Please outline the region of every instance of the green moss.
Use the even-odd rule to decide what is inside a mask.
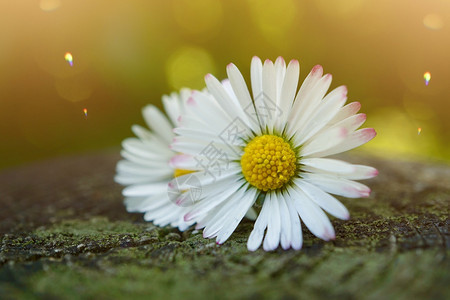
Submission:
[[[444,260],[449,251],[437,244],[414,244],[416,251],[409,251],[412,239],[417,238],[414,226],[424,225],[423,218],[399,216],[383,218],[373,214],[369,219],[355,218],[346,222],[334,220],[337,236],[336,241],[326,243],[305,232],[303,251],[279,250],[269,253],[263,251],[249,252],[246,247],[247,237],[252,227],[251,221],[242,223],[226,244],[219,246],[212,240],[204,239],[200,233],[189,231],[180,234],[176,229],[155,227],[147,223],[111,222],[104,218],[95,218],[89,221],[73,220],[38,229],[28,236],[8,235],[2,239],[2,253],[6,263],[0,270],[0,289],[17,298],[63,298],[68,299],[91,298],[101,299],[122,298],[177,298],[181,297],[198,298],[302,298],[333,297],[337,298],[364,297],[367,289],[380,298],[435,295],[437,299],[446,293],[445,281],[449,280]],[[422,279],[411,287],[407,284],[411,277],[408,273]],[[10,278],[12,273],[14,289],[4,278]]]
[[[258,251],[254,253],[245,252],[245,243],[236,243],[231,247],[208,247],[209,251],[198,254],[182,247],[179,243],[170,242],[164,246],[163,253],[149,248],[121,249],[108,257],[90,259],[91,264],[86,264],[85,257],[57,262],[45,261],[42,269],[23,281],[27,289],[34,291],[38,296],[55,297],[63,296],[67,299],[90,298],[103,299],[122,298],[173,299],[181,297],[226,299],[235,298],[310,298],[325,297],[346,298],[350,297],[363,298],[369,294],[382,298],[408,299],[408,297],[438,299],[445,295],[445,282],[449,279],[444,262],[444,254],[439,251],[392,253],[388,254],[349,249],[336,250],[331,246],[324,247],[320,254],[311,256],[306,253],[292,251],[273,253],[265,253]],[[18,296],[26,295],[28,290],[16,291]],[[437,285],[442,289],[434,289]],[[119,257],[123,260],[113,259]]]
[[[35,231],[36,236],[46,238],[60,234],[69,235],[75,237],[101,237],[106,235],[119,234],[135,234],[142,231],[141,226],[137,226],[134,224],[127,222],[110,222],[107,218],[101,217],[96,217],[87,221],[73,220],[66,220],[59,224],[56,224],[48,228],[42,227]],[[152,229],[155,227],[149,223],[148,227]]]

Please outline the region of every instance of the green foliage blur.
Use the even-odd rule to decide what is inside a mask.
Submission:
[[[325,72],[333,74],[332,88],[345,84],[349,90],[349,101],[360,101],[368,119],[365,125],[376,128],[379,136],[361,149],[382,156],[450,162],[449,82],[450,78],[450,2],[438,0],[422,1],[400,0],[396,1],[350,0],[329,1],[261,0],[148,0],[130,1],[108,0],[66,0],[14,1],[0,0],[0,108],[2,115],[0,122],[0,168],[26,163],[58,155],[79,153],[109,147],[120,147],[121,140],[132,135],[131,124],[144,124],[140,109],[149,102],[160,106],[161,96],[185,86],[200,89],[204,87],[203,77],[208,72],[221,79],[226,77],[226,65],[231,62],[236,64],[248,80],[251,56],[274,60],[278,56],[301,61],[301,81],[315,64],[322,64]],[[65,52],[73,54],[73,67],[64,58]],[[423,74],[428,71],[432,74],[429,84],[425,85]]]

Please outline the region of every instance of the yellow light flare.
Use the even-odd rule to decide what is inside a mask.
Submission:
[[[172,88],[177,89],[186,86],[199,89],[204,85],[203,77],[209,72],[214,74],[215,70],[215,66],[214,59],[208,51],[202,48],[186,45],[175,51],[166,62],[166,73],[168,82]]]
[[[39,5],[41,9],[42,10],[46,12],[50,12],[55,10],[59,8],[61,5],[61,1],[59,0],[41,0],[39,4]]]
[[[443,28],[444,27],[444,23],[443,19],[440,15],[432,13],[428,14],[423,18],[423,23],[426,28],[433,30],[439,30]]]
[[[85,109],[84,107],[83,111],[86,118],[88,113],[87,108],[86,107]]]
[[[420,128],[419,126],[417,130],[418,134],[419,135],[420,135],[422,130],[421,126]]]
[[[73,57],[71,53],[70,52],[66,52],[64,57],[66,61],[71,65],[69,66],[73,66]]]
[[[425,84],[427,87],[431,79],[431,73],[429,72],[425,72],[424,75]]]

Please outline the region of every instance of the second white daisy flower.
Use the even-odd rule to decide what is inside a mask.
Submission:
[[[151,221],[156,225],[161,226],[171,225],[179,228],[182,232],[195,222],[184,220],[184,215],[188,212],[189,208],[176,205],[175,200],[168,191],[167,184],[172,179],[191,172],[183,168],[176,168],[170,164],[170,159],[177,154],[168,148],[174,136],[173,127],[177,124],[179,116],[184,112],[185,103],[191,94],[191,89],[182,89],[179,94],[173,93],[169,96],[163,96],[163,104],[169,117],[168,119],[155,105],[147,105],[142,112],[148,126],[152,131],[138,125],[133,125],[132,130],[137,137],[127,138],[122,142],[123,148],[121,154],[124,159],[118,162],[115,181],[126,186],[122,192],[127,211],[144,213],[144,220]]]

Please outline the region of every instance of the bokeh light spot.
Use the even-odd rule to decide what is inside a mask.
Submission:
[[[210,54],[206,50],[196,47],[184,46],[171,55],[166,64],[166,73],[168,81],[171,87],[177,90],[183,87],[188,87],[196,89],[200,89],[204,87],[204,77],[206,74],[215,72],[215,66],[214,61]]]
[[[423,19],[423,23],[426,28],[433,30],[438,30],[443,28],[444,24],[444,22],[442,18],[438,14],[430,13],[431,14],[427,14]]]
[[[61,1],[59,0],[41,0],[39,4],[41,10],[48,12],[53,11],[59,8],[61,4]]]

